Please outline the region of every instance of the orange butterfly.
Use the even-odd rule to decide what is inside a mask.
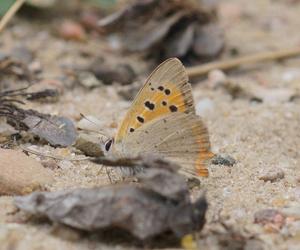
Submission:
[[[174,162],[182,166],[181,172],[189,176],[208,176],[208,171],[205,165],[207,160],[211,158],[213,154],[210,150],[210,143],[207,129],[200,118],[195,113],[194,103],[190,84],[184,67],[180,61],[174,57],[164,62],[156,68],[147,80],[135,98],[130,108],[122,122],[114,139],[108,140],[105,145],[106,155],[115,158],[130,158],[145,154],[153,154]]]

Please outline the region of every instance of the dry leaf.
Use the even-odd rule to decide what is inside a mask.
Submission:
[[[169,162],[154,160],[157,167],[147,169],[142,175],[138,175],[142,183],[138,185],[128,184],[111,185],[92,189],[77,189],[69,191],[61,191],[49,193],[45,192],[37,192],[27,196],[15,198],[15,203],[17,207],[31,214],[47,217],[54,222],[58,222],[79,229],[89,231],[96,231],[100,229],[108,229],[115,228],[122,229],[129,232],[136,237],[142,240],[170,231],[174,233],[177,237],[181,237],[185,235],[201,229],[205,222],[205,213],[207,208],[207,204],[204,196],[192,203],[189,198],[189,193],[183,177],[169,167],[163,167]],[[147,164],[150,164],[151,160],[147,159]]]
[[[77,136],[75,127],[72,121],[67,118],[63,117],[55,116],[47,116],[27,115],[25,119],[22,121],[29,129],[28,131],[35,135],[39,136],[40,138],[44,139],[54,146],[67,146],[72,145],[75,141]]]
[[[32,97],[33,93],[26,93],[24,88],[17,90],[13,90],[0,92],[0,116],[6,117],[8,123],[18,130],[23,130],[28,131],[37,136],[48,141],[51,145],[58,146],[67,146],[72,145],[75,141],[77,136],[75,127],[71,120],[63,117],[55,116],[48,115],[40,113],[34,110],[25,110],[17,106],[17,104],[25,104],[20,100],[20,97]]]
[[[215,8],[210,6],[210,7],[200,1],[190,0],[185,1],[169,0],[162,1],[156,0],[135,0],[120,10],[101,20],[98,23],[101,28],[110,33],[119,33],[120,39],[123,43],[124,49],[131,52],[145,52],[160,59],[172,57],[178,57],[184,60],[191,56],[199,58],[212,58],[218,56],[224,45],[224,41],[221,29],[217,25],[216,21]]]

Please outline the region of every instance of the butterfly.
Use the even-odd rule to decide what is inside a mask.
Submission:
[[[122,159],[140,156],[146,154],[153,154],[175,163],[182,167],[180,172],[188,176],[208,176],[208,170],[206,167],[206,163],[213,155],[210,149],[210,145],[208,131],[200,117],[195,114],[194,102],[191,89],[191,85],[188,81],[188,77],[184,67],[178,58],[170,58],[158,66],[151,74],[135,98],[131,106],[120,125],[114,138],[106,141],[104,148],[106,156]]]

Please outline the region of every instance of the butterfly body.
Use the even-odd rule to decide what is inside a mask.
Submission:
[[[113,157],[122,158],[130,158],[145,154],[150,154],[158,156],[174,162],[182,166],[182,173],[189,175],[193,175],[208,176],[208,171],[205,166],[206,161],[212,157],[207,129],[199,117],[195,114],[194,103],[190,84],[184,67],[178,59],[173,58],[167,60],[155,69],[137,95],[119,128],[114,140],[110,140],[107,148],[107,154]]]

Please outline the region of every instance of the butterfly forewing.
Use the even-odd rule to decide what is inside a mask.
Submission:
[[[191,89],[185,69],[181,62],[177,58],[172,58],[165,61],[155,69],[137,95],[119,128],[115,138],[115,142],[120,142],[123,138],[137,130],[140,127],[153,120],[171,113],[179,112],[178,113],[194,114],[194,104]]]

